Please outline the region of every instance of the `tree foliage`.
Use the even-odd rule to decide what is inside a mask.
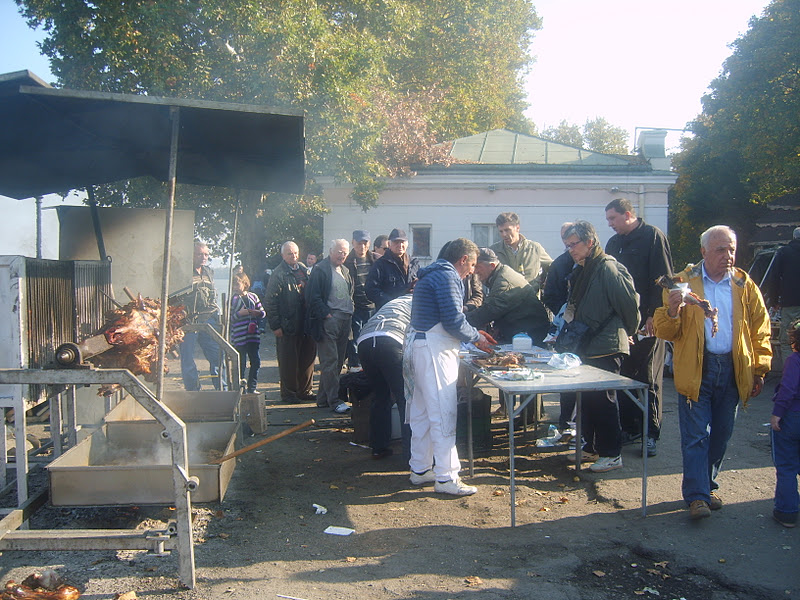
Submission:
[[[281,107],[300,107],[306,111],[308,199],[269,196],[265,202],[248,205],[246,218],[260,221],[266,241],[277,244],[286,231],[274,231],[277,206],[299,215],[321,208],[314,199],[314,179],[323,173],[354,184],[354,198],[366,209],[376,204],[382,177],[408,170],[407,160],[437,160],[430,150],[433,143],[498,127],[512,127],[525,123],[522,79],[531,60],[527,50],[539,20],[530,0],[195,0],[176,2],[99,0],[15,0],[32,26],[42,26],[47,35],[42,48],[61,87],[236,102]],[[198,210],[199,233],[211,242],[222,240],[230,226],[231,191],[181,189],[182,203]],[[97,190],[100,203],[159,205],[163,190],[150,184],[129,182]],[[411,114],[414,123],[401,122]]]
[[[541,137],[572,146],[588,149],[597,152],[609,154],[628,154],[627,144],[628,134],[625,129],[611,124],[604,118],[598,116],[594,119],[588,119],[582,127],[562,119],[557,127],[549,127],[542,131]]]
[[[710,225],[724,222],[738,231],[740,254],[747,254],[747,243],[755,228],[755,220],[765,204],[785,194],[800,191],[800,0],[775,0],[766,7],[762,16],[751,19],[749,30],[732,44],[733,53],[724,63],[721,75],[710,84],[710,91],[703,99],[703,112],[689,125],[694,137],[686,139],[674,162],[679,176],[673,195],[672,233],[679,232],[672,245],[682,257],[697,256],[698,234]]]

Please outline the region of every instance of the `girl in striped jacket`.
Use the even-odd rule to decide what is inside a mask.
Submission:
[[[240,356],[240,379],[245,380],[247,359],[249,359],[250,366],[246,386],[247,393],[255,393],[257,385],[257,376],[260,365],[259,349],[260,345],[259,321],[265,317],[265,312],[257,295],[248,291],[250,287],[250,279],[243,273],[234,277],[233,289],[234,294],[231,300],[231,322],[230,333],[231,343],[236,349]]]

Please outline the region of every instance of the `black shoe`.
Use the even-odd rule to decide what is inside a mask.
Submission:
[[[636,433],[630,433],[622,430],[621,439],[621,444],[624,446],[633,444],[641,440],[642,436],[640,432]]]
[[[779,523],[783,526],[787,528],[795,528],[798,516],[798,513],[787,513],[775,510],[773,510],[773,518]]]
[[[305,403],[309,403],[313,402],[316,403],[317,397],[316,395],[312,393],[312,394],[303,395],[299,397],[301,401]]]
[[[378,450],[373,449],[372,454],[372,459],[378,460],[389,457],[393,455],[393,450],[389,447]]]

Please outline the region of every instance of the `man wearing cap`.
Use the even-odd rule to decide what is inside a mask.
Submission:
[[[364,230],[354,230],[352,240],[352,248],[344,263],[348,269],[353,283],[353,297],[354,311],[352,317],[352,340],[348,343],[347,354],[347,362],[351,370],[360,370],[360,362],[356,342],[364,325],[372,315],[375,305],[366,295],[366,282],[369,272],[375,261],[373,253],[369,250],[370,244],[370,233]]]
[[[765,298],[768,307],[781,308],[781,330],[780,334],[781,350],[781,358],[785,362],[792,352],[788,335],[790,324],[800,318],[800,227],[794,229],[792,240],[776,252],[774,260],[767,276],[765,288]]]
[[[540,345],[549,328],[550,322],[546,311],[534,290],[523,275],[500,263],[494,251],[488,248],[481,248],[475,266],[475,272],[489,291],[480,307],[466,313],[468,323],[476,327],[482,327],[493,321],[499,333],[498,341],[502,344],[511,343],[514,334],[524,332],[531,336],[534,345]]]
[[[501,263],[510,267],[524,276],[538,294],[552,260],[542,245],[532,240],[527,239],[520,234],[520,220],[518,214],[511,212],[503,212],[496,219],[496,224],[502,240],[492,245],[491,248],[496,254]]]
[[[419,267],[417,259],[409,257],[407,253],[408,239],[405,231],[397,228],[392,230],[389,236],[389,247],[385,252],[374,264],[368,274],[366,285],[366,295],[375,305],[376,309],[381,307],[389,301],[408,292],[416,280]]]

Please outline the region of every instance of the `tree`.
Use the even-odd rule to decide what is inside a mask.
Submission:
[[[628,154],[627,145],[628,134],[625,129],[610,124],[605,118],[597,117],[595,119],[586,121],[582,128],[563,119],[557,127],[549,127],[542,131],[541,137],[572,146],[591,150],[597,152],[611,154]]]
[[[800,0],[774,0],[765,9],[761,17],[751,19],[749,30],[732,44],[733,52],[723,65],[722,74],[710,84],[710,93],[703,97],[703,112],[689,125],[694,137],[686,139],[674,162],[679,175],[673,194],[671,231],[683,234],[672,247],[681,255],[697,256],[697,237],[684,240],[685,232],[697,233],[716,223],[726,223],[738,231],[740,254],[747,254],[747,243],[755,229],[755,220],[765,204],[785,194],[800,191],[800,122],[797,117],[800,112]]]
[[[540,22],[530,0],[188,0],[179,2],[96,0],[15,0],[32,26],[42,26],[47,35],[42,47],[61,86],[93,90],[228,101],[283,107],[302,107],[306,112],[307,199],[270,196],[264,204],[248,204],[245,220],[260,222],[266,242],[279,243],[272,220],[278,206],[312,219],[304,207],[316,210],[321,205],[314,198],[316,177],[325,174],[354,184],[354,198],[366,209],[376,204],[383,177],[408,170],[396,161],[410,159],[436,160],[434,142],[524,122],[522,78],[531,61],[527,48]],[[223,240],[230,227],[231,192],[203,190],[185,200],[198,211],[200,235],[212,242]],[[128,182],[97,189],[99,203],[159,205],[164,191],[150,183]],[[391,127],[412,111],[415,126],[406,126],[406,150],[400,153]]]

